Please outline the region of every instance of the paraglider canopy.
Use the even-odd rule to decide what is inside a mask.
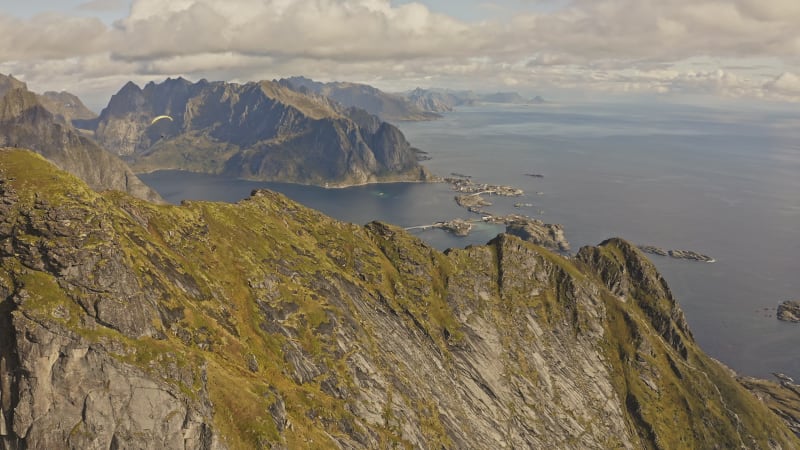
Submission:
[[[160,120],[164,119],[168,119],[169,121],[173,121],[173,119],[168,115],[160,115],[156,117],[151,121],[150,125],[152,125],[159,121]]]

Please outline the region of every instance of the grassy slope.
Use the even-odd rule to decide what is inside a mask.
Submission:
[[[54,169],[48,162],[28,152],[0,150],[0,167],[20,197],[17,209],[44,215],[35,205],[38,198],[47,200],[49,208],[82,209],[87,230],[109,225],[124,250],[128,267],[135,268],[143,288],[161,289],[163,306],[183,313],[171,326],[154,316],[153,323],[165,333],[166,339],[130,339],[111,329],[81,322],[82,310],[51,274],[23,267],[16,258],[4,258],[0,267],[0,284],[23,284],[35,299],[25,304],[33,315],[68,326],[89,340],[115,340],[124,346],[118,357],[161,377],[167,365],[196,368],[206,363],[210,395],[215,407],[214,420],[230,448],[251,448],[284,438],[287,447],[329,448],[331,436],[344,435],[346,429],[364,427],[353,415],[346,401],[323,391],[322,382],[334,375],[343,386],[352,385],[350,373],[336,355],[335,339],[321,330],[332,321],[359,320],[358,310],[331,304],[318,280],[339,279],[358,288],[365,298],[388,302],[409,327],[420,327],[444,355],[463,338],[448,294],[448,280],[487,270],[476,266],[467,249],[441,254],[400,230],[376,223],[363,227],[341,223],[292,202],[279,194],[261,193],[236,205],[192,201],[180,207],[149,204],[115,192],[96,194],[73,177]],[[626,404],[628,425],[637,430],[645,446],[656,448],[706,448],[713,443],[724,449],[738,446],[768,448],[768,439],[798,444],[773,415],[687,337],[688,358],[684,360],[654,332],[644,313],[632,302],[623,303],[604,290],[606,337],[602,350],[615,371],[614,388]],[[534,299],[511,293],[505,306],[486,303],[502,320],[512,321],[505,311],[514,311],[514,303],[542,310],[554,326],[564,317],[567,300],[554,290]],[[298,384],[287,372],[286,349],[294,344],[332,370],[308,383]],[[565,283],[598,282],[588,269],[537,247],[540,257],[556,268],[552,275]],[[275,310],[294,310],[285,323],[289,335],[264,330],[263,304]],[[387,415],[384,426],[370,427],[385,445],[403,443]],[[267,412],[281,399],[290,425],[282,434]],[[434,420],[421,424],[432,442],[449,443],[440,423]],[[201,374],[194,368],[192,381],[170,379],[190,396],[198,394]],[[363,333],[354,337],[367,352],[381,334],[363,323]],[[68,242],[34,236],[18,236],[41,246],[73,245]],[[642,373],[658,373],[656,391],[644,383]],[[747,431],[756,441],[739,441]],[[251,370],[251,360],[257,361],[258,370]],[[92,247],[91,234],[83,246]],[[737,411],[740,430],[731,411]],[[499,243],[489,249],[497,255]],[[64,309],[70,314],[52,313]]]

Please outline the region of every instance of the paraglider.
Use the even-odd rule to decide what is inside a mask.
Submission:
[[[169,121],[173,121],[173,119],[168,115],[160,115],[156,117],[151,121],[150,125],[152,125],[159,121],[160,120],[164,119],[168,119]]]

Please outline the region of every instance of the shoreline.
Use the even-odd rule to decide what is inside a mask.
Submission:
[[[384,180],[369,181],[361,183],[343,184],[334,184],[328,183],[325,185],[314,183],[306,183],[294,181],[280,180],[270,180],[242,177],[236,177],[220,174],[172,168],[161,168],[150,171],[138,171],[134,173],[137,177],[141,175],[152,175],[160,173],[175,172],[200,175],[232,180],[263,183],[271,183],[293,185],[309,187],[315,187],[323,189],[343,189],[373,185],[402,184],[435,184],[442,183],[445,181],[436,175],[434,179],[428,180],[404,180],[400,179],[394,180],[390,179]]]

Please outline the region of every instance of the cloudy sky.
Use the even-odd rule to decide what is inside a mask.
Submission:
[[[303,75],[324,81],[341,80],[365,82],[387,90],[406,90],[417,86],[519,91],[526,94],[602,96],[628,94],[800,101],[800,0],[496,0],[492,1],[418,0],[0,0],[0,72],[20,78],[36,91],[70,90],[97,110],[129,79],[141,84],[181,75],[190,79],[245,81]]]

